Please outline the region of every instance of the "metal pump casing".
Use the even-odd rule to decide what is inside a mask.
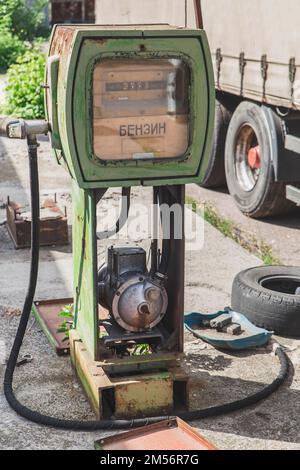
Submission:
[[[166,290],[155,277],[154,273],[148,273],[146,265],[146,252],[141,248],[117,248],[111,247],[108,251],[108,257],[107,264],[102,265],[98,274],[98,282],[99,302],[103,307],[108,308],[110,313],[113,318],[125,331],[134,332],[141,332],[149,330],[155,327],[162,319],[166,312],[168,304],[168,298]]]
[[[178,28],[166,25],[148,26],[71,26],[57,25],[53,30],[50,45],[46,81],[46,108],[51,127],[52,146],[57,160],[65,166],[80,187],[85,189],[120,186],[161,186],[167,184],[184,184],[201,181],[208,164],[214,120],[214,83],[210,52],[204,31]],[[119,117],[117,128],[109,124],[109,106],[115,98],[119,106],[124,98],[130,101],[133,95],[137,96],[142,92],[147,95],[145,99],[148,103],[140,112],[139,117],[132,113],[130,120],[124,107],[124,114]],[[182,110],[177,117],[172,96],[174,89],[172,77],[180,66],[188,72],[186,111]],[[153,101],[159,102],[159,95],[168,97],[167,111],[153,105]],[[180,120],[187,120],[187,145],[178,140],[181,133],[184,140],[184,126],[179,127]],[[110,153],[109,143],[119,141],[122,151]],[[173,136],[163,149],[158,142],[171,132]],[[125,159],[121,152],[127,149],[135,157]],[[168,150],[177,138],[179,144],[168,156]],[[131,92],[122,97],[119,93],[127,86]],[[152,107],[149,117],[143,120],[143,113]],[[115,80],[112,75],[115,69],[121,79]],[[95,145],[95,135],[99,131],[99,145]],[[160,69],[161,79],[156,77],[156,70]],[[108,112],[106,117],[101,115],[107,106]],[[126,63],[126,75],[121,69]],[[151,131],[152,141],[146,139]],[[152,113],[158,117],[153,121]],[[149,81],[153,84],[146,88]],[[146,148],[141,153],[139,148]]]

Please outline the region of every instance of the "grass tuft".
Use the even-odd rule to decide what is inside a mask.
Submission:
[[[214,227],[226,237],[234,241],[239,245],[248,251],[248,252],[257,256],[262,260],[265,265],[280,265],[281,263],[279,259],[273,254],[272,247],[264,241],[258,238],[253,234],[242,230],[231,220],[220,215],[216,208],[210,204],[198,202],[188,195],[186,198],[186,204],[192,205],[192,210],[200,215],[204,215],[204,220]]]

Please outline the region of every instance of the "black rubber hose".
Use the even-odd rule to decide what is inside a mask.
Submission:
[[[123,187],[122,190],[122,196],[121,194],[122,200],[121,209],[119,218],[116,223],[114,228],[108,230],[104,232],[98,232],[97,235],[97,239],[101,241],[101,240],[105,240],[119,233],[126,223],[127,222],[130,208],[131,187],[125,188],[127,187]]]
[[[13,390],[13,380],[14,372],[30,315],[36,287],[38,271],[39,253],[39,192],[37,158],[37,150],[35,138],[28,138],[29,152],[31,196],[32,220],[31,235],[31,264],[29,285],[27,294],[16,335],[8,361],[4,379],[4,390],[5,396],[9,404],[20,416],[38,424],[66,430],[81,431],[88,431],[135,428],[145,426],[172,418],[168,416],[154,417],[145,419],[125,420],[83,421],[61,419],[41,414],[28,408],[20,403],[16,397]],[[275,352],[280,362],[280,371],[273,383],[265,387],[260,391],[246,398],[222,405],[201,410],[183,413],[177,415],[185,420],[190,421],[223,415],[253,405],[266,398],[277,390],[283,383],[288,375],[289,363],[286,354],[279,346]]]

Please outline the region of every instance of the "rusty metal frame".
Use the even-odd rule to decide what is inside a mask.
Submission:
[[[130,419],[139,417],[166,415],[187,411],[189,403],[189,378],[179,366],[154,371],[125,374],[111,373],[104,369],[101,363],[93,360],[76,330],[70,330],[70,348],[72,364],[79,380],[94,411],[99,419],[109,419],[113,418],[124,419]]]
[[[148,450],[187,450],[212,451],[217,450],[215,446],[207,440],[194,428],[179,418],[174,418],[150,425],[142,429],[136,429],[100,439],[94,442],[95,450],[102,450],[106,451],[113,450],[135,450],[139,449]]]

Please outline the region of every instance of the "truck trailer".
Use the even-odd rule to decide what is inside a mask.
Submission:
[[[215,187],[227,184],[230,193],[240,210],[251,217],[260,218],[284,213],[292,207],[291,201],[299,203],[300,161],[300,35],[298,25],[300,14],[300,4],[298,0],[253,0],[249,2],[245,0],[201,0],[203,27],[207,33],[213,59],[217,97],[214,144],[209,167],[205,178],[204,187]]]
[[[103,24],[167,23],[182,27],[203,28],[207,33],[213,60],[217,101],[216,106],[215,131],[213,147],[203,186],[213,188],[227,185],[230,193],[240,210],[246,215],[256,218],[268,217],[288,212],[300,199],[300,112],[300,35],[297,22],[300,15],[300,4],[298,0],[206,0],[148,0],[144,2],[137,0],[99,0],[96,4],[96,23]]]

